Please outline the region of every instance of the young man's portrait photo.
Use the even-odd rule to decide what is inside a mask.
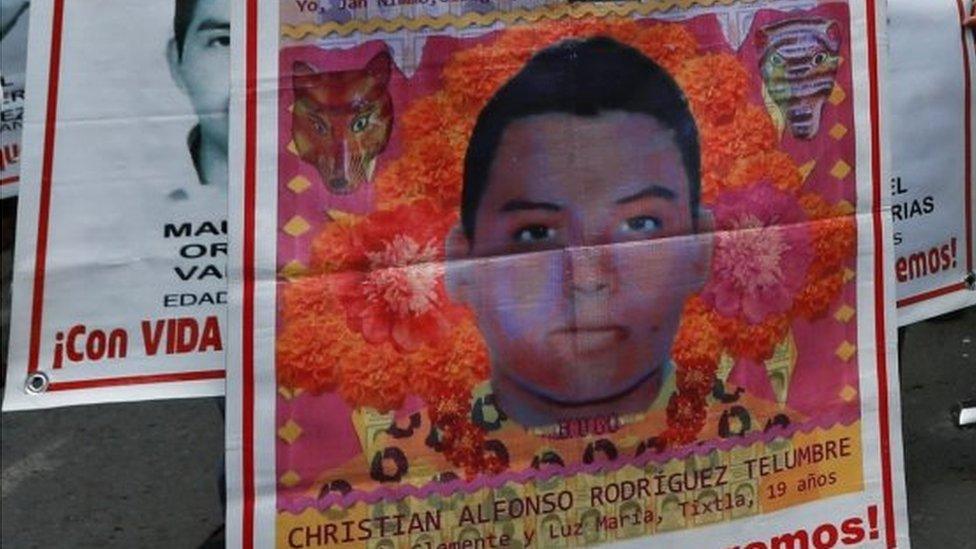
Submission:
[[[229,101],[230,17],[228,0],[176,0],[173,22],[173,36],[167,46],[167,60],[173,80],[189,99],[198,120],[187,137],[187,147],[200,184],[226,188],[227,182],[228,113]]]
[[[563,41],[536,54],[515,77],[501,87],[480,114],[467,149],[459,222],[448,240],[447,278],[452,297],[472,308],[489,350],[492,388],[503,412],[523,426],[542,426],[562,421],[643,412],[657,399],[673,373],[669,356],[685,299],[704,285],[710,249],[701,233],[710,229],[708,216],[699,205],[699,136],[687,102],[675,81],[660,67],[638,51],[607,38]]]

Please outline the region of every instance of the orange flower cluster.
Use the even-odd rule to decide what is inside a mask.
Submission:
[[[693,393],[676,392],[671,397],[667,406],[667,428],[661,436],[665,447],[681,446],[693,442],[704,426],[707,417],[706,402],[705,398]]]
[[[767,151],[743,158],[736,162],[726,178],[726,187],[730,189],[744,188],[759,182],[768,182],[780,190],[795,195],[800,189],[803,183],[801,175],[789,155],[780,151]]]
[[[402,405],[407,393],[407,388],[404,381],[410,374],[410,366],[401,354],[389,344],[379,345],[368,343],[369,350],[364,352],[355,352],[343,357],[341,373],[342,377],[338,392],[346,402],[358,407],[365,406],[384,412],[397,409]]]
[[[310,247],[310,262],[314,273],[332,273],[344,271],[359,254],[362,245],[360,236],[356,229],[363,217],[343,213],[332,219],[313,240]]]
[[[824,314],[835,297],[839,294],[844,282],[844,266],[855,254],[857,241],[856,222],[851,205],[845,202],[830,205],[819,194],[807,193],[800,197],[800,203],[812,223],[814,260],[808,271],[806,287],[797,296],[794,306],[795,313],[806,318],[814,318]]]
[[[722,125],[699,125],[702,160],[702,201],[707,204],[713,203],[718,194],[728,185],[724,179],[738,159],[746,160],[754,155],[773,150],[776,143],[776,131],[767,113],[761,108],[751,105],[747,105],[733,115],[731,123]]]
[[[487,377],[488,359],[484,344],[469,314],[448,303],[438,303],[436,298],[444,298],[441,280],[433,278],[428,292],[417,296],[405,295],[403,299],[427,298],[431,305],[428,315],[439,312],[417,330],[425,336],[438,332],[428,328],[443,319],[459,320],[448,324],[450,333],[427,344],[420,343],[416,352],[406,352],[395,338],[375,338],[361,326],[370,301],[358,292],[370,288],[370,274],[393,281],[402,270],[413,285],[422,282],[430,267],[442,261],[438,255],[429,259],[418,252],[429,248],[435,255],[443,249],[442,239],[454,218],[439,214],[429,202],[419,202],[411,206],[378,211],[363,217],[338,215],[313,240],[310,275],[282,283],[279,317],[282,322],[276,345],[277,378],[280,385],[317,393],[337,391],[352,407],[368,406],[384,412],[399,408],[410,391],[425,397],[434,393],[437,379],[458,392],[468,394],[474,385]],[[377,269],[369,261],[378,258],[388,259],[393,265]],[[398,286],[392,284],[381,296],[393,299]],[[426,261],[418,266],[403,262],[415,255]],[[417,323],[425,320],[424,314],[409,315],[407,322]]]
[[[785,337],[790,327],[790,316],[785,315],[772,315],[763,322],[758,324],[751,324],[742,318],[732,318],[716,315],[715,321],[722,333],[726,335],[726,346],[732,356],[748,358],[758,362],[764,361],[770,358],[777,343]]]
[[[748,86],[748,76],[745,70],[735,57],[729,54],[707,54],[688,59],[674,76],[689,100],[692,111],[698,124],[708,126],[717,126],[729,123],[738,110],[746,105],[745,96]]]
[[[415,365],[408,380],[410,391],[429,402],[446,388],[457,394],[470,394],[471,389],[489,377],[489,361],[487,348],[482,337],[469,312],[465,312],[463,319],[453,330],[450,337],[446,338],[434,347],[425,347],[411,355],[411,360]]]
[[[384,412],[398,408],[406,395],[401,378],[407,365],[391,345],[375,345],[367,343],[360,335],[350,330],[340,305],[328,292],[329,285],[325,274],[296,280],[288,284],[283,292],[282,313],[283,326],[276,339],[276,369],[278,383],[283,386],[318,393],[338,391],[348,401],[359,406],[370,406]]]

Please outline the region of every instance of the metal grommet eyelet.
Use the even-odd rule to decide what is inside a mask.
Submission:
[[[48,376],[42,372],[35,372],[28,377],[25,384],[25,391],[30,394],[41,394],[47,390],[50,382]]]

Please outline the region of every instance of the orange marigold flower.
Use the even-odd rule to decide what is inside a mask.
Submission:
[[[718,196],[722,188],[722,180],[724,177],[724,173],[719,174],[713,171],[703,169],[701,181],[700,199],[703,204],[710,205],[714,203]]]
[[[487,348],[481,334],[470,315],[466,314],[464,320],[456,325],[450,334],[434,346],[426,346],[409,355],[412,366],[408,381],[411,392],[429,402],[445,389],[455,393],[468,394],[475,385],[487,379],[489,375],[489,360]]]
[[[485,470],[485,450],[486,434],[481,428],[475,425],[466,418],[457,418],[437,426],[440,437],[441,448],[446,458],[454,465],[462,468],[467,478],[472,478]]]
[[[706,124],[719,125],[731,121],[736,112],[745,104],[745,95],[748,88],[748,74],[738,60],[733,55],[720,53],[704,55],[687,60],[676,74],[676,79],[688,98],[693,112],[697,120]]]
[[[750,187],[758,183],[765,182],[769,183],[780,190],[792,194],[797,192],[802,185],[802,176],[789,155],[780,151],[768,151],[752,155],[736,162],[725,181],[726,186],[731,189],[736,189]]]
[[[323,318],[335,315],[338,305],[335,300],[327,275],[311,275],[286,282],[279,283],[280,293],[280,299],[279,316],[283,322],[290,323],[305,318]]]
[[[694,439],[704,426],[706,419],[706,403],[704,397],[698,394],[679,392],[672,393],[667,406],[667,422],[669,435],[676,435],[675,439],[667,441],[668,443],[675,442],[679,444],[686,444],[694,440]]]
[[[811,274],[818,276],[834,271],[844,262],[855,254],[856,248],[856,223],[853,215],[842,216],[825,218],[812,222],[813,242],[815,261],[811,268]]]
[[[375,175],[373,183],[377,198],[377,209],[384,210],[390,210],[395,208],[423,198],[423,188],[418,182],[415,174],[410,174],[402,168],[409,158],[405,155],[386,166]]]
[[[465,147],[461,144],[453,145],[446,143],[442,135],[436,134],[429,134],[410,143],[408,152],[376,180],[376,190],[380,204],[389,207],[419,200],[428,200],[433,204],[446,212],[456,210],[460,201]]]
[[[610,37],[623,44],[628,44],[635,48],[638,38],[650,28],[648,25],[639,25],[635,20],[620,18],[607,18],[605,20],[608,26],[605,35]]]
[[[445,67],[442,75],[447,93],[460,99],[461,106],[467,103],[475,104],[479,110],[502,85],[512,77],[529,59],[532,52],[518,49],[506,49],[482,46],[478,46],[455,53]]]
[[[785,314],[768,316],[763,322],[756,324],[751,324],[743,319],[726,317],[719,315],[715,315],[715,323],[726,336],[726,345],[734,356],[748,358],[759,362],[763,362],[771,357],[775,347],[786,335],[789,329],[789,317]]]
[[[359,239],[359,231],[355,230],[363,218],[351,214],[347,214],[327,224],[323,228],[314,238],[310,247],[310,265],[312,272],[334,273],[362,267],[361,263],[361,256],[358,252],[362,245]]]
[[[672,347],[672,356],[679,367],[679,379],[683,368],[688,367],[705,371],[716,367],[723,348],[723,338],[717,327],[711,322],[709,315],[703,313],[695,314],[690,314],[687,305]],[[710,380],[707,387],[711,387]]]
[[[498,38],[491,46],[507,51],[533,51],[540,47],[547,31],[552,32],[550,25],[527,24],[529,25],[518,25],[510,27],[503,33]]]
[[[276,372],[279,385],[296,389],[303,389],[316,393],[334,391],[341,376],[341,362],[346,355],[357,351],[354,339],[344,337],[348,332],[345,328],[343,319],[334,315],[329,315],[322,317],[311,316],[299,319],[287,324],[277,337],[276,346]]]
[[[719,125],[700,124],[699,128],[702,152],[702,177],[703,181],[702,200],[706,203],[712,203],[717,195],[726,185],[725,178],[739,159],[773,150],[776,145],[776,132],[768,115],[764,110],[753,105],[748,105],[736,112],[731,123]]]
[[[800,203],[811,220],[811,229],[813,236],[814,262],[810,269],[811,280],[819,278],[835,272],[840,265],[856,253],[856,221],[850,210],[851,206],[844,201],[831,205],[819,195],[812,193],[805,193],[800,198]]]
[[[676,24],[656,24],[640,28],[634,39],[625,41],[652,59],[668,72],[673,75],[678,74],[685,62],[697,54],[698,44],[693,34],[682,25]]]
[[[676,377],[676,384],[679,391],[683,393],[696,394],[705,397],[712,389],[716,378],[717,362],[709,363],[688,364],[682,365],[677,368]]]
[[[684,315],[699,315],[708,314],[711,310],[708,304],[702,299],[700,295],[693,295],[686,300],[682,313]]]
[[[399,408],[407,394],[405,379],[409,376],[408,364],[398,352],[389,344],[362,345],[357,351],[345,354],[342,364],[342,374],[338,390],[343,399],[352,407],[371,407],[382,413]]]
[[[436,135],[443,138],[446,132],[456,132],[458,114],[454,109],[454,105],[449,99],[446,93],[442,91],[422,98],[412,103],[398,121],[405,136],[405,142],[409,145],[414,140],[425,136]]]
[[[840,293],[843,286],[844,276],[842,271],[836,270],[819,278],[813,278],[798,294],[794,306],[794,312],[802,317],[810,319],[819,317],[826,313],[830,305]]]
[[[749,156],[760,152],[772,150],[776,147],[777,139],[777,133],[769,114],[764,108],[751,104],[745,106],[737,111],[731,123],[730,128],[735,138],[728,143],[730,153],[738,157]]]
[[[440,387],[435,389],[435,393],[427,399],[428,412],[433,423],[439,426],[450,424],[452,422],[460,421],[469,416],[470,410],[470,394],[457,391],[449,387]]]

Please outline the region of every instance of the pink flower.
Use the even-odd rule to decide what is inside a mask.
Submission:
[[[356,229],[358,233],[350,253],[352,268],[332,275],[337,294],[346,312],[349,326],[362,334],[366,341],[376,344],[390,341],[401,351],[414,351],[424,344],[433,344],[451,328],[455,306],[449,302],[443,280],[444,238],[453,218],[423,202],[371,213]]]
[[[761,323],[769,315],[787,312],[792,306],[794,298],[806,281],[806,272],[812,260],[811,239],[807,222],[802,209],[795,198],[764,181],[744,189],[727,191],[719,196],[713,208],[717,231],[710,279],[702,293],[703,299],[725,317],[741,317],[753,324]]]

